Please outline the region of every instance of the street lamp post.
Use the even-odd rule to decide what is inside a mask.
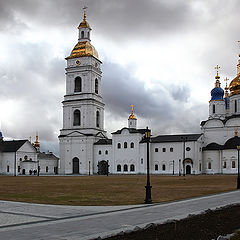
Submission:
[[[174,159],[173,161],[173,176],[174,174]]]
[[[179,176],[181,176],[181,159],[179,159]]]
[[[89,177],[90,175],[90,166],[91,162],[89,160]]]
[[[237,146],[238,154],[238,170],[237,185],[237,189],[240,189],[240,146]]]
[[[145,186],[146,190],[146,195],[145,202],[146,204],[150,204],[152,203],[151,194],[151,190],[152,186],[150,184],[150,180],[149,167],[150,169],[149,162],[149,145],[151,133],[151,129],[150,131],[148,128],[147,126],[145,133],[145,137],[147,144],[147,185]]]

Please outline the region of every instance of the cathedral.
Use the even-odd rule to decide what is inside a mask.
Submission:
[[[60,153],[60,162],[59,173],[64,174],[145,174],[147,166],[147,145],[145,137],[146,129],[137,129],[137,118],[134,113],[133,104],[132,110],[128,118],[128,126],[113,132],[109,139],[104,128],[104,103],[101,88],[102,79],[101,64],[97,51],[91,43],[91,28],[86,18],[86,12],[78,28],[78,41],[71,53],[66,59],[67,63],[66,72],[66,92],[63,102],[63,127],[60,131],[59,139]],[[201,122],[201,129],[199,133],[187,134],[150,136],[150,173],[155,174],[170,174],[174,175],[189,174],[236,174],[238,167],[238,153],[237,146],[240,146],[240,139],[238,135],[238,128],[240,124],[240,58],[237,67],[237,75],[231,82],[223,91],[221,87],[220,78],[217,65],[217,73],[215,79],[215,86],[211,92],[211,98],[209,102],[209,116],[207,120]]]

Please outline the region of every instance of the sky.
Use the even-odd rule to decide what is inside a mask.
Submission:
[[[34,139],[38,132],[42,152],[49,150],[58,154],[58,138],[62,124],[62,103],[65,92],[65,70],[66,64],[65,57],[69,56],[78,39],[78,31],[77,27],[83,18],[83,7],[87,6],[87,19],[92,29],[91,42],[98,52],[102,63],[102,91],[105,104],[105,129],[110,137],[112,132],[127,126],[127,120],[131,110],[130,104],[135,104],[134,112],[138,120],[137,124],[139,128],[150,127],[153,135],[187,133],[201,133],[200,122],[208,118],[208,106],[210,98],[210,92],[214,85],[216,73],[215,65],[220,65],[219,73],[221,83],[224,88],[226,77],[230,79],[229,83],[236,75],[236,68],[240,46],[238,42],[240,35],[239,29],[240,5],[238,0],[120,0],[50,0],[46,1],[36,0],[0,0],[0,127],[5,139]]]

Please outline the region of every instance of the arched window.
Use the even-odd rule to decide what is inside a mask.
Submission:
[[[75,110],[73,114],[73,119],[74,117],[73,124],[75,126],[80,126],[81,121],[80,123],[81,115],[79,110]]]
[[[7,172],[11,171],[10,170],[10,168],[8,164],[7,166]]]
[[[131,141],[130,148],[134,148],[134,143],[132,142]]]
[[[166,169],[166,165],[164,163],[162,166],[162,171],[165,171]]]
[[[124,171],[128,171],[128,167],[126,163],[124,166]]]
[[[235,161],[232,161],[232,168],[236,168],[236,164]]]
[[[107,151],[106,149],[105,154],[108,155],[108,150]]]
[[[136,165],[132,164],[130,166],[130,171],[133,172],[135,171],[135,166]]]
[[[100,127],[100,114],[98,110],[96,113],[96,127]]]
[[[121,172],[121,165],[117,165],[117,172]]]
[[[81,31],[81,38],[84,38],[84,31]]]
[[[155,164],[155,171],[158,171],[158,164]]]
[[[75,79],[75,83],[74,92],[81,92],[82,90],[82,81],[81,77],[76,77]]]
[[[99,155],[101,155],[101,150],[99,150]]]
[[[121,147],[121,143],[118,143],[117,146],[118,149],[122,148]]]
[[[98,79],[95,79],[95,93],[98,94]]]
[[[173,152],[173,148],[171,146],[170,151],[171,152]]]
[[[87,36],[88,34],[88,39],[90,39],[90,33],[88,31]]]
[[[46,167],[46,171],[47,173],[49,169],[47,165]]]
[[[234,104],[235,106],[234,105],[235,111],[236,113],[237,111],[237,101],[236,99],[234,103],[236,104]]]
[[[215,104],[213,104],[213,113],[214,115],[216,111],[215,107]]]
[[[208,162],[208,169],[211,169],[211,162]]]
[[[124,148],[127,148],[127,142],[124,142]]]

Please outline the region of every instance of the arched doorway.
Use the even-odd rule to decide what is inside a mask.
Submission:
[[[72,161],[73,165],[73,174],[79,174],[79,160],[76,156],[75,159],[74,157]]]
[[[98,165],[98,174],[101,175],[108,175],[108,162],[104,160],[103,160],[99,162]]]
[[[188,165],[186,167],[186,174],[191,174],[191,167],[192,166]]]
[[[193,164],[193,160],[190,158],[186,158],[185,160],[184,158],[183,164],[183,168],[184,170],[183,175],[186,174],[192,174],[191,170],[192,171]]]

